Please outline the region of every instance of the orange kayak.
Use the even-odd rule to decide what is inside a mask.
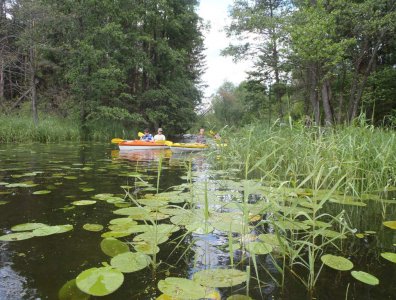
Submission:
[[[163,143],[158,143],[153,141],[131,140],[127,140],[129,141],[124,141],[119,143],[118,145],[120,150],[143,150],[162,149],[166,149],[170,147],[168,146]]]

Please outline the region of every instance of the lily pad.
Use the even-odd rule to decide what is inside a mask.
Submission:
[[[378,285],[379,283],[379,279],[376,277],[368,273],[361,271],[352,271],[351,274],[354,278],[364,283],[371,285]]]
[[[96,203],[96,201],[94,200],[80,200],[76,201],[73,201],[72,204],[78,206],[92,205]]]
[[[267,254],[271,252],[273,250],[271,245],[265,243],[259,242],[252,242],[250,243],[249,243],[245,246],[246,250],[253,254]]]
[[[0,237],[0,241],[18,241],[27,239],[35,237],[35,236],[32,232],[28,231],[30,232],[21,232],[13,233],[1,236]]]
[[[93,188],[84,187],[86,188],[81,188],[80,187],[81,191],[86,192],[90,192],[96,190]]]
[[[59,232],[61,228],[58,226],[46,226],[38,228],[34,230],[33,229],[33,234],[38,237],[41,236],[47,236],[55,234]]]
[[[90,231],[97,232],[103,230],[103,225],[99,224],[90,224],[88,223],[83,225],[83,229],[88,230],[86,231]]]
[[[145,268],[146,267],[151,263],[151,261],[150,257],[145,254],[138,252],[125,252],[113,257],[111,260],[111,265],[115,268],[124,273],[129,273],[138,271]]]
[[[396,253],[386,252],[382,253],[381,252],[381,256],[386,259],[394,263],[396,263]]]
[[[58,294],[58,299],[61,300],[88,300],[91,296],[83,292],[77,287],[75,278],[65,283],[59,291]]]
[[[392,229],[396,229],[396,221],[386,221],[382,223],[384,224],[383,225],[387,227]]]
[[[69,224],[64,224],[66,225],[56,225],[60,228],[58,232],[56,233],[58,234],[66,232],[73,230],[73,225]]]
[[[93,268],[86,270],[79,274],[76,278],[76,284],[79,289],[84,292],[91,295],[98,296],[104,296],[110,294],[119,288],[122,284],[124,280],[124,276],[119,270],[113,269],[110,267],[102,267],[100,268]]]
[[[138,223],[131,218],[115,218],[117,219],[112,219],[109,223],[113,225],[132,224],[136,224]]]
[[[8,201],[6,201],[0,200],[0,205],[4,205],[8,203],[10,202]]]
[[[332,255],[330,254],[326,254],[321,257],[322,262],[326,265],[332,268],[337,270],[344,271],[351,270],[353,267],[353,263],[349,260],[343,257],[339,256]]]
[[[103,252],[107,255],[111,257],[113,257],[117,255],[125,252],[129,252],[129,246],[123,242],[120,241],[114,238],[104,238],[100,244],[100,246]]]
[[[136,251],[142,253],[149,255],[153,255],[159,252],[160,250],[158,246],[151,243],[145,242],[144,241],[142,242],[137,243],[133,246]]]
[[[239,270],[233,269],[209,269],[207,270],[199,271],[193,275],[193,280],[197,282],[202,285],[210,287],[229,287],[237,285],[242,283],[246,281],[248,277],[247,273]]]
[[[41,223],[25,223],[23,224],[19,224],[12,227],[11,228],[12,231],[29,231],[34,230],[41,227],[48,226],[48,225]]]
[[[35,195],[42,195],[51,193],[51,191],[47,190],[38,190],[40,191],[36,191],[31,194]]]
[[[158,284],[158,289],[165,294],[178,299],[197,299],[204,298],[206,294],[206,289],[198,283],[192,280],[181,278],[173,277],[169,277],[164,280],[160,280]]]
[[[248,296],[239,294],[235,294],[237,295],[232,295],[226,298],[228,299],[225,300],[252,300],[252,298]]]
[[[71,180],[75,180],[79,177],[75,176],[64,176],[65,179]]]

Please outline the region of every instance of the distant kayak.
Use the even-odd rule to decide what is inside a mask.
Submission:
[[[163,149],[167,149],[170,147],[160,142],[153,142],[137,140],[127,140],[129,141],[125,141],[118,143],[119,148],[121,151],[128,150],[144,150]]]
[[[196,143],[173,143],[170,147],[171,151],[174,152],[191,152],[200,151],[208,149],[208,145],[204,144]]]

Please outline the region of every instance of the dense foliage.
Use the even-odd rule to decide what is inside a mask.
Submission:
[[[175,0],[91,1],[42,0],[38,1],[26,0],[11,1],[1,0],[0,5],[0,108],[3,113],[18,112],[22,102],[28,99],[32,105],[34,122],[38,124],[39,112],[50,113],[79,120],[81,127],[87,129],[105,124],[117,123],[129,128],[141,126],[153,127],[162,126],[169,131],[182,131],[191,126],[195,116],[194,108],[200,103],[201,94],[199,77],[202,69],[201,53],[203,48],[202,26],[200,19],[195,11],[198,1],[194,0],[179,1]]]
[[[227,28],[228,34],[239,42],[228,46],[222,54],[231,55],[235,60],[254,59],[255,64],[250,73],[249,79],[227,97],[234,97],[234,104],[238,103],[240,119],[258,118],[264,120],[286,119],[287,115],[299,119],[306,119],[308,123],[325,124],[350,123],[363,113],[375,125],[394,125],[396,102],[394,90],[396,78],[396,42],[395,38],[396,24],[395,2],[391,0],[339,0],[335,1],[319,0],[302,1],[280,0],[235,0],[230,12],[232,22]],[[214,115],[218,115],[221,105],[227,106],[229,102],[223,100],[223,86],[214,97]],[[217,118],[221,123],[227,121]]]

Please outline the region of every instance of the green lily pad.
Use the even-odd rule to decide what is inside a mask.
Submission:
[[[164,280],[160,280],[158,283],[158,289],[163,293],[177,299],[197,299],[204,298],[206,294],[205,288],[195,281],[183,278],[169,277]]]
[[[84,188],[80,188],[81,191],[86,192],[90,192],[96,190],[94,188],[90,188],[86,187]]]
[[[156,245],[151,244],[153,243],[149,243],[142,241],[144,242],[140,242],[133,245],[135,246],[133,246],[136,251],[142,253],[149,255],[153,255],[159,252],[160,250],[160,248]]]
[[[109,231],[102,234],[101,233],[101,237],[106,238],[117,238],[124,237],[128,236],[132,234],[132,232],[126,231]]]
[[[150,210],[148,209],[143,208],[139,207],[130,207],[126,208],[123,208],[113,211],[114,214],[129,216],[134,219],[139,219],[139,218],[147,216],[150,212]]]
[[[103,252],[107,255],[111,257],[113,257],[117,255],[125,252],[129,252],[129,246],[123,242],[120,241],[114,238],[106,238],[101,241],[100,246]]]
[[[4,205],[8,203],[10,202],[8,201],[6,201],[0,200],[0,205]]]
[[[396,229],[396,221],[387,221],[383,222],[383,225],[392,229]]]
[[[353,263],[349,260],[343,257],[339,256],[332,255],[330,254],[326,254],[321,257],[321,261],[326,265],[332,268],[337,270],[344,271],[351,270],[353,267]]]
[[[169,238],[169,234],[158,232],[160,233],[154,234],[151,232],[145,232],[143,233],[138,235],[133,238],[133,241],[136,242],[145,242],[150,243],[154,245],[158,245],[163,243],[167,241]]]
[[[115,194],[103,193],[102,194],[98,194],[92,197],[93,198],[97,200],[105,200],[103,201],[107,200],[107,198],[111,197]]]
[[[146,267],[151,263],[151,261],[150,257],[145,254],[138,252],[127,252],[119,254],[111,259],[111,265],[115,268],[124,273],[129,273],[138,271],[145,268]]]
[[[117,219],[112,219],[109,223],[113,225],[132,224],[135,225],[138,223],[131,218],[115,218]]]
[[[34,230],[33,229],[33,234],[38,237],[41,236],[47,236],[55,234],[59,232],[61,228],[58,226],[46,226],[38,228]]]
[[[5,186],[8,188],[18,187],[25,188],[34,187],[38,185],[39,184],[29,183],[16,183],[12,184],[9,184]]]
[[[35,236],[32,232],[28,231],[29,232],[21,232],[13,233],[1,236],[0,237],[0,241],[18,241],[27,239],[35,237]]]
[[[25,223],[23,224],[19,224],[12,227],[11,228],[12,231],[29,231],[37,229],[41,227],[48,226],[48,225],[41,223]]]
[[[77,287],[75,279],[72,279],[64,284],[58,293],[58,299],[61,300],[88,300],[91,296],[83,292]]]
[[[386,259],[394,263],[396,263],[396,253],[386,252],[382,253],[381,252],[381,256]]]
[[[65,179],[71,180],[75,180],[79,177],[75,176],[64,176]]]
[[[66,232],[73,230],[73,225],[69,224],[64,224],[66,225],[56,225],[60,228],[58,232],[56,233],[58,234]]]
[[[210,287],[229,287],[237,285],[242,283],[246,281],[248,277],[246,272],[234,269],[210,269],[206,270],[200,271],[193,275],[193,280],[197,282],[202,285]]]
[[[83,229],[88,230],[86,231],[90,231],[97,232],[103,230],[103,225],[99,224],[90,224],[88,223],[83,225]]]
[[[236,295],[232,295],[226,298],[228,299],[225,300],[252,300],[252,298],[248,296],[239,294],[234,294]]]
[[[0,186],[5,186],[9,184],[10,183],[4,182],[0,182]]]
[[[364,283],[371,285],[378,285],[379,283],[379,279],[376,277],[368,273],[361,271],[352,271],[351,274],[354,278]]]
[[[245,246],[246,250],[253,254],[267,254],[271,252],[273,250],[271,245],[265,243],[259,242],[252,242],[250,243],[249,243]]]
[[[74,201],[70,203],[77,206],[79,206],[92,205],[96,203],[96,201],[94,200],[77,200],[79,201]]]
[[[97,296],[104,296],[110,294],[119,288],[122,284],[124,280],[124,276],[119,270],[113,269],[110,267],[103,267],[99,268],[93,268],[86,270],[79,274],[76,278],[76,284],[79,289],[87,294]]]
[[[47,190],[38,190],[40,191],[36,191],[31,194],[35,195],[42,195],[51,193],[51,191]]]

